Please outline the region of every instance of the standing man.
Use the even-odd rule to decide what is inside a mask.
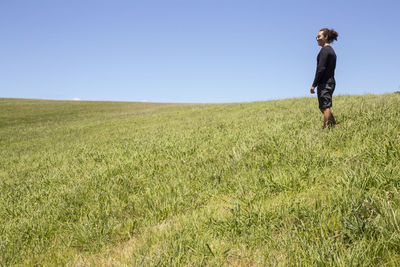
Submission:
[[[332,103],[332,97],[336,84],[335,80],[334,75],[336,64],[336,55],[334,49],[330,45],[333,41],[337,40],[338,34],[335,30],[326,28],[322,28],[319,32],[316,38],[318,43],[318,45],[322,47],[318,55],[317,60],[317,67],[315,75],[314,81],[310,90],[311,94],[315,94],[315,87],[317,87],[317,91],[319,106],[320,111],[323,113],[324,121],[323,128],[330,127],[336,127],[337,124],[331,111]]]

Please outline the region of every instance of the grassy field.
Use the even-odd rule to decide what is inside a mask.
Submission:
[[[333,110],[340,128],[322,131],[322,117],[317,107],[317,98],[291,99],[265,102],[222,104],[174,104],[54,101],[0,99],[0,265],[191,265],[237,265],[241,266],[276,265],[339,265],[343,266],[400,265],[400,94],[335,97]]]

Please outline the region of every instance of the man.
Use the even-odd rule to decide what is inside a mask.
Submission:
[[[324,120],[323,129],[327,127],[336,127],[337,124],[331,111],[332,103],[332,97],[336,84],[335,80],[334,75],[336,64],[336,55],[334,50],[330,45],[333,41],[337,40],[338,34],[335,30],[331,29],[324,28],[319,31],[317,38],[318,45],[322,47],[318,55],[317,60],[317,67],[315,75],[314,81],[310,90],[311,94],[315,94],[315,87],[317,87],[317,92],[320,111],[323,113]]]

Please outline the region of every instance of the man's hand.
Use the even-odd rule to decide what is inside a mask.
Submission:
[[[310,90],[310,93],[313,94],[315,93],[315,89],[314,91],[315,87],[312,86]]]

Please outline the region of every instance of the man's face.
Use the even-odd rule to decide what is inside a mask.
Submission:
[[[325,36],[323,35],[323,31],[320,31],[317,35],[316,39],[318,43],[319,46],[324,46],[324,45],[327,41],[327,36]]]

